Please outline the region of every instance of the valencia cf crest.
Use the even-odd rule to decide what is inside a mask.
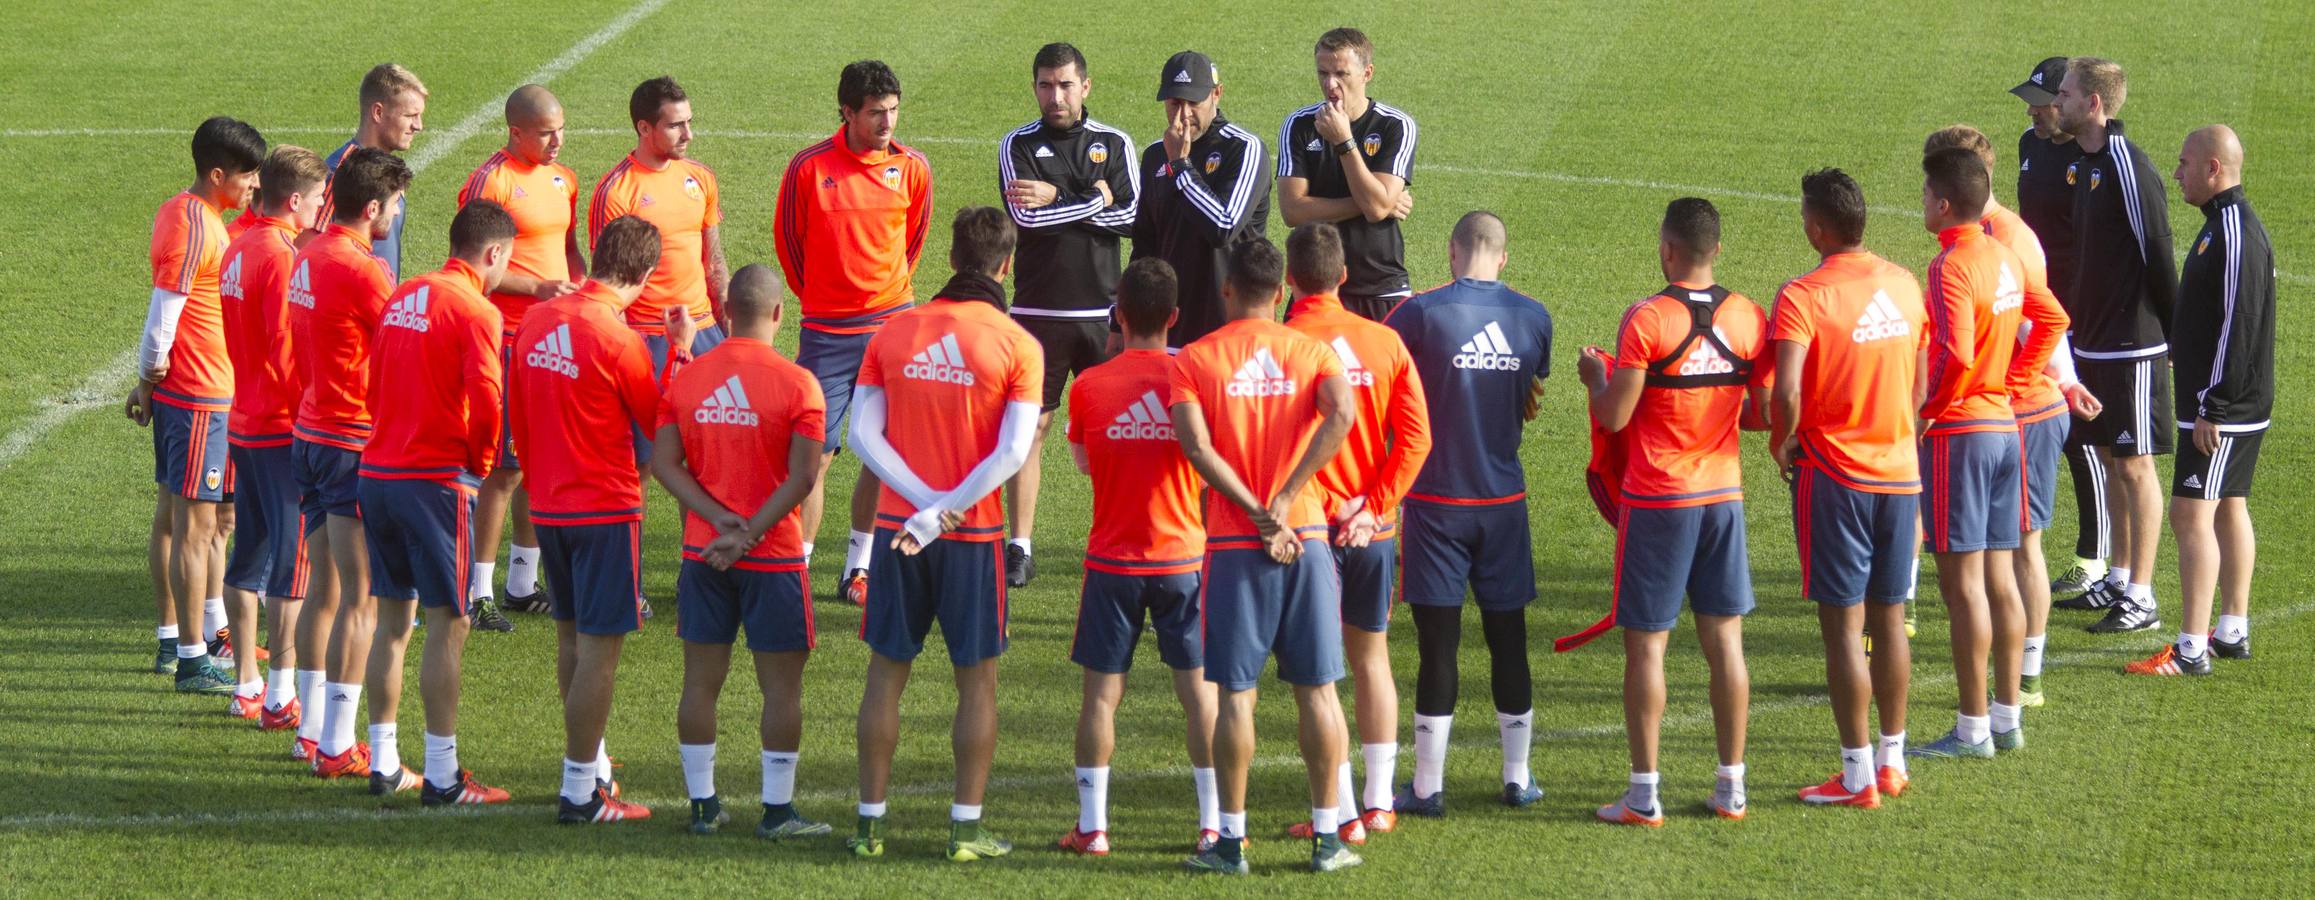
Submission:
[[[2069,164],[2066,173],[2066,179],[2069,186],[2075,186],[2077,179],[2078,163]]]
[[[2089,183],[2090,189],[2094,191],[2100,187],[2102,180],[2102,170],[2098,168],[2093,168],[2090,177]]]
[[[1098,165],[1104,163],[1108,157],[1108,152],[1105,142],[1096,142],[1090,144],[1087,153],[1089,162]]]
[[[565,178],[559,175],[551,176],[551,182],[558,191],[567,194],[571,192],[571,187]]]
[[[1203,169],[1206,174],[1213,174],[1222,162],[1222,155],[1218,152],[1211,152],[1206,158],[1203,165]]]
[[[1381,148],[1382,140],[1380,133],[1370,133],[1363,138],[1363,152],[1370,157],[1375,156]]]
[[[2198,242],[2194,251],[2195,255],[2202,255],[2207,249],[2211,241],[2211,236],[2205,233]]]
[[[691,176],[685,176],[683,183],[683,189],[686,196],[695,201],[704,200],[704,193],[702,187],[697,179]]]
[[[887,166],[882,173],[882,180],[889,189],[900,190],[902,180],[900,167],[895,166]]]
[[[209,467],[204,474],[204,485],[207,490],[216,491],[222,487],[222,474],[219,468]]]

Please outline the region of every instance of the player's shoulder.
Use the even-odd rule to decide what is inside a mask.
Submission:
[[[1235,143],[1250,152],[1257,153],[1263,152],[1265,144],[1259,135],[1233,121],[1226,121],[1219,131],[1223,139]]]
[[[635,167],[635,159],[630,155],[621,158],[618,162],[607,170],[598,178],[595,189],[599,196],[606,191],[615,189],[627,182]]]
[[[1113,137],[1121,142],[1121,146],[1130,146],[1132,138],[1125,130],[1101,121],[1087,117],[1084,122],[1084,127],[1087,131]],[[1038,123],[1033,122],[1030,127],[1034,128]]]
[[[1416,122],[1413,116],[1401,108],[1378,101],[1373,101],[1373,107],[1379,118],[1377,123],[1388,129],[1396,129],[1405,135],[1412,136],[1417,130]]]
[[[891,144],[891,151],[902,158],[904,166],[922,175],[929,176],[930,172],[929,160],[924,153],[914,147],[895,140]]]
[[[716,182],[716,177],[712,168],[695,159],[686,158],[678,161],[683,168],[683,173],[689,177],[695,178],[710,187],[714,186]]]
[[[1326,106],[1324,102],[1310,104],[1288,114],[1283,121],[1282,131],[1288,133],[1314,127],[1315,115]]]
[[[834,149],[836,140],[834,135],[804,146],[791,155],[788,165],[791,169],[810,166],[813,161],[829,153]]]

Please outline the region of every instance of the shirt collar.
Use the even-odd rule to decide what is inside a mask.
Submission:
[[[840,125],[832,138],[836,148],[862,163],[871,165],[886,162],[901,155],[902,146],[896,141],[890,142],[885,150],[880,151],[872,150],[864,154],[853,152],[848,141],[848,126]]]
[[[1330,291],[1306,295],[1296,298],[1290,306],[1287,315],[1289,321],[1307,314],[1343,311],[1344,308],[1336,292]]]
[[[2201,208],[2207,216],[2216,216],[2228,207],[2244,202],[2245,196],[2243,186],[2238,184],[2213,195]]]
[[[1963,241],[1986,237],[1982,220],[1951,226],[1940,230],[1937,236],[1941,246],[1949,248]]]
[[[330,222],[325,233],[342,235],[365,252],[369,252],[372,247],[372,239],[367,229],[357,229],[341,223]]]
[[[478,294],[482,293],[484,280],[481,271],[465,260],[453,257],[449,259],[439,271],[446,277],[456,279],[468,285]]]

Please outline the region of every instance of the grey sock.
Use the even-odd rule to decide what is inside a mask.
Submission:
[[[1713,802],[1721,808],[1736,811],[1744,811],[1746,798],[1741,782],[1717,777],[1713,795]]]
[[[1624,799],[1625,806],[1632,811],[1644,815],[1652,814],[1657,809],[1657,784],[1629,784]]]

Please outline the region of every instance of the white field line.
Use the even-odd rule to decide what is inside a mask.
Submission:
[[[0,829],[113,828],[152,826],[341,823],[466,816],[544,815],[552,804],[536,801],[495,806],[420,813],[386,810],[372,806],[321,809],[119,815],[48,813],[0,817]],[[1554,743],[1611,737],[1623,733],[1625,726],[1619,722],[1536,733],[1535,743]],[[1063,790],[1069,779],[1059,772],[1059,761],[1054,776],[991,778],[988,788],[993,791]],[[1751,716],[1823,707],[1830,701],[1827,695],[1813,694],[1751,704]],[[797,792],[797,802],[839,809],[857,798],[851,788],[820,788]],[[1168,779],[1187,781],[1191,773],[1187,766],[1167,766],[1113,773],[1113,783]],[[899,796],[941,795],[953,789],[952,781],[928,781],[893,785],[888,793]],[[2256,616],[2257,623],[2268,629],[2315,611],[2315,600]],[[2059,667],[2113,661],[2112,651],[2083,651],[2050,656],[2045,664]],[[1712,725],[1709,710],[1667,715],[1661,723],[1665,732]],[[1477,749],[1495,745],[1483,723],[1477,723],[1451,745],[1460,749]],[[1255,771],[1301,767],[1299,755],[1273,755],[1255,758],[1250,765]],[[1917,691],[1938,689],[1955,680],[1949,670],[1914,677],[1912,687]],[[629,797],[661,811],[684,808],[686,797]],[[1401,755],[1412,753],[1412,747],[1401,745]]]
[[[7,469],[41,440],[80,411],[125,398],[123,388],[135,371],[135,350],[133,346],[90,375],[69,394],[40,401],[32,418],[0,438],[0,472]],[[641,20],[665,6],[668,0],[643,0],[528,75],[521,83],[544,84],[574,67],[600,48],[624,34]],[[414,174],[423,172],[503,117],[503,97],[486,100],[461,120],[415,149],[406,160]],[[11,129],[1,133],[8,137],[67,137],[136,136],[154,134],[184,135],[184,129]],[[285,133],[347,133],[345,127],[279,129]]]

